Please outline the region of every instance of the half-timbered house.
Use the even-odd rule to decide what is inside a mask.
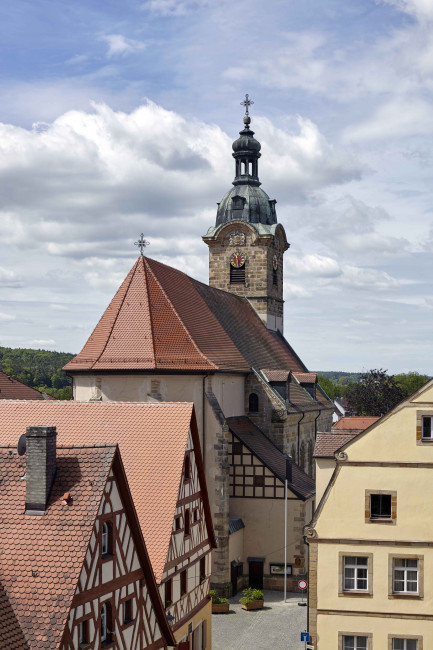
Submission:
[[[175,641],[161,601],[129,490],[118,446],[56,447],[56,428],[52,426],[27,427],[25,455],[18,455],[16,448],[0,447],[0,578],[1,590],[0,619],[1,647],[17,649],[96,650],[102,647],[135,650],[153,650],[175,646]],[[21,443],[20,453],[25,451]]]
[[[0,406],[0,443],[14,445],[25,430],[28,422],[37,421],[51,422],[57,427],[59,445],[101,445],[118,443],[124,464],[133,503],[137,513],[137,526],[145,542],[162,603],[176,640],[198,650],[211,649],[211,606],[209,598],[209,588],[211,565],[211,550],[215,544],[193,404],[169,403],[158,404],[97,402],[41,402],[1,401]],[[116,490],[107,494],[99,512],[100,520],[95,536],[104,549],[100,556],[91,539],[76,599],[79,619],[88,620],[83,633],[90,633],[94,624],[93,614],[83,607],[85,597],[80,590],[100,590],[100,580],[119,580],[126,562],[133,572],[136,566],[132,562],[130,545],[114,554],[113,549],[125,532],[122,521],[113,521],[112,504],[119,504]],[[131,614],[136,618],[135,600],[131,601],[129,589],[123,589],[100,614],[100,625],[105,620],[107,630],[113,629],[114,602],[120,603],[122,621],[128,621]],[[135,626],[128,622],[123,638],[136,638]],[[115,645],[123,650],[139,646]],[[72,650],[72,646],[65,646],[65,650]]]

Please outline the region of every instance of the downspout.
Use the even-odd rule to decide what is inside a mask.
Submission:
[[[302,416],[298,421],[297,426],[297,463],[299,466],[300,458],[300,424],[304,418],[305,416],[305,411],[304,413],[303,411]]]
[[[315,441],[317,438],[317,421],[321,414],[321,412],[319,409],[318,414],[315,419],[314,425],[314,429]]]

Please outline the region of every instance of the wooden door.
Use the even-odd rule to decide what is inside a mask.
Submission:
[[[264,563],[256,561],[249,561],[249,586],[256,589],[263,589],[263,569]]]

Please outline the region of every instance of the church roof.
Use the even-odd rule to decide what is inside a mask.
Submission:
[[[112,300],[81,352],[64,367],[67,372],[96,370],[100,371],[123,370],[199,371],[228,370],[248,372],[251,367],[274,369],[285,368],[302,373],[307,372],[305,366],[281,334],[268,330],[247,299],[209,286],[191,278],[184,273],[149,258],[139,257]]]
[[[0,440],[3,444],[16,445],[19,437],[33,423],[42,421],[57,427],[57,444],[62,445],[91,445],[118,444],[131,493],[155,576],[159,583],[163,572],[170,542],[187,441],[190,428],[193,437],[209,536],[212,545],[213,531],[200,455],[198,434],[196,429],[193,405],[189,403],[142,403],[54,401],[50,402],[12,401],[1,401],[0,406]]]
[[[240,442],[241,442],[284,483],[286,476],[286,459],[284,455],[262,431],[246,416],[228,418],[227,423],[230,430]],[[288,484],[290,490],[302,499],[307,499],[315,494],[315,481],[306,474],[296,463],[292,462],[292,482]]]

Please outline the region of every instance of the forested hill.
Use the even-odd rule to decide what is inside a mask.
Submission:
[[[72,393],[70,380],[61,369],[75,354],[41,350],[0,347],[0,370],[18,380],[41,391],[49,394],[59,399],[70,399]]]

